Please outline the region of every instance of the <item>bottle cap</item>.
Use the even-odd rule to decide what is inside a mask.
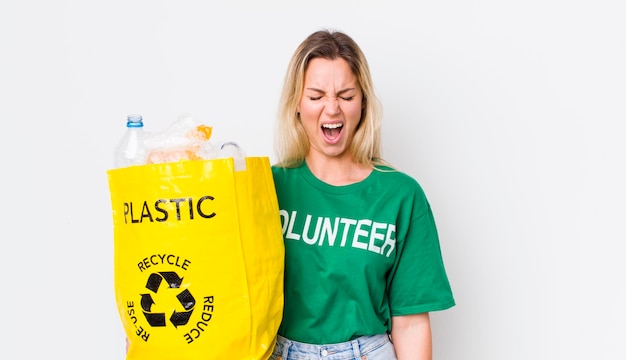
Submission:
[[[127,127],[143,127],[142,116],[139,114],[131,114],[127,116]]]

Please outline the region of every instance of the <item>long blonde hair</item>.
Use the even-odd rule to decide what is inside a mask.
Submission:
[[[361,119],[349,149],[356,163],[373,167],[380,164],[385,164],[381,157],[381,137],[380,130],[382,118],[382,107],[375,93],[367,60],[357,43],[350,37],[344,33],[330,30],[320,30],[308,36],[298,47],[294,53],[288,66],[284,82],[279,105],[277,128],[275,142],[275,147],[278,158],[278,166],[285,167],[294,167],[300,165],[309,151],[309,140],[299,119],[296,109],[301,100],[304,84],[304,77],[310,61],[315,58],[323,58],[331,60],[341,58],[347,61],[356,77],[361,88],[363,96],[363,109]]]

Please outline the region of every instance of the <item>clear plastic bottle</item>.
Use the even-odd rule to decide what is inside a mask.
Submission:
[[[143,126],[143,120],[141,115],[137,114],[132,114],[127,116],[127,130],[115,149],[114,158],[114,164],[116,168],[126,167],[136,165],[143,165],[146,161],[145,136]]]

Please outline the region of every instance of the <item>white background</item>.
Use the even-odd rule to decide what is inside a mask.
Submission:
[[[212,127],[215,138],[239,141],[248,155],[273,156],[272,139],[278,97],[286,65],[295,47],[311,32],[326,27],[345,31],[356,39],[368,57],[378,93],[384,105],[384,157],[420,181],[430,199],[439,227],[444,258],[458,305],[449,310],[432,314],[435,359],[509,360],[522,359],[626,359],[626,301],[624,253],[625,230],[626,6],[620,1],[494,1],[414,1],[411,6],[393,1],[227,2],[180,0],[41,1],[5,0],[0,3],[0,101],[2,178],[1,271],[2,276],[0,358],[124,359],[124,334],[116,311],[113,282],[112,222],[106,170],[112,166],[112,149],[123,133],[126,114],[142,113],[147,130],[162,130],[186,112]]]

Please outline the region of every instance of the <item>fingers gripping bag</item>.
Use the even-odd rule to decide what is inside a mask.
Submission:
[[[277,200],[268,157],[225,158],[182,160],[112,169],[107,171],[112,208],[114,231],[114,278],[116,303],[128,342],[126,360],[151,359],[268,359],[273,349],[282,315],[284,250]]]

